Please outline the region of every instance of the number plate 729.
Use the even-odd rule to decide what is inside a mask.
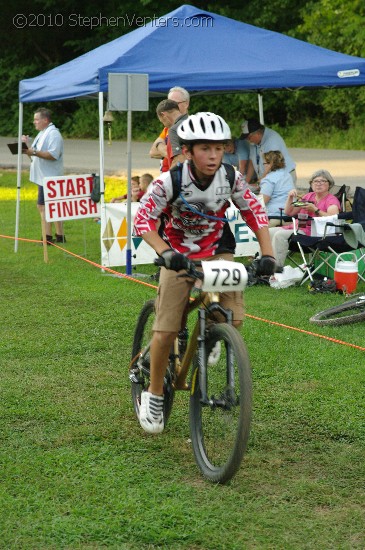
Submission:
[[[242,291],[246,286],[248,277],[244,264],[222,260],[215,260],[213,261],[203,261],[202,265],[204,276],[202,290],[208,292],[223,292]]]

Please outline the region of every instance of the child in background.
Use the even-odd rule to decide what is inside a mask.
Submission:
[[[148,187],[153,180],[154,179],[152,175],[148,173],[144,173],[140,178],[139,189],[140,189],[139,196],[139,201],[146,192],[148,188]]]
[[[138,176],[133,176],[131,179],[131,198],[132,202],[138,202],[139,200],[140,186],[139,188],[140,182],[140,177]],[[129,195],[125,194],[117,197],[115,197],[109,202],[114,203],[118,203],[127,200],[128,196]]]

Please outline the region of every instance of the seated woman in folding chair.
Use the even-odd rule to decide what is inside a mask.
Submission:
[[[327,216],[339,214],[341,208],[339,200],[334,195],[329,192],[334,185],[334,181],[331,175],[328,171],[322,169],[315,172],[311,177],[309,181],[311,191],[299,199],[297,195],[297,191],[294,189],[289,192],[285,205],[284,211],[285,215],[292,216],[298,216],[303,219],[298,221],[300,222],[298,232],[310,236],[311,232],[311,218],[318,216]],[[281,227],[274,227],[269,229],[271,239],[275,257],[277,262],[277,266],[284,266],[285,261],[289,248],[289,241],[294,229],[293,224],[289,224]]]

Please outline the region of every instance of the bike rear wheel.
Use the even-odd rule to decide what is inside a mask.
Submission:
[[[201,400],[201,396],[198,360],[197,355],[194,362],[191,387],[190,408],[190,430],[192,445],[196,462],[204,477],[215,483],[225,483],[233,477],[239,468],[247,445],[250,429],[252,410],[252,386],[250,362],[247,352],[241,337],[235,328],[226,324],[216,324],[211,327],[206,341],[206,355],[207,359],[217,342],[221,342],[221,353],[216,365],[205,365],[207,376],[207,392],[209,403],[204,405]]]
[[[337,326],[359,322],[365,320],[365,294],[358,294],[351,299],[344,303],[319,312],[310,318],[310,322],[324,326],[328,325]]]
[[[132,363],[130,369],[129,377],[131,382],[131,393],[135,414],[139,420],[139,414],[141,395],[142,392],[148,389],[150,378],[150,357],[148,347],[153,335],[152,327],[155,319],[155,300],[153,299],[146,302],[143,306],[136,324],[133,341],[132,352]],[[172,355],[164,380],[164,424],[166,425],[171,412],[174,395],[173,381],[175,373],[175,363]]]

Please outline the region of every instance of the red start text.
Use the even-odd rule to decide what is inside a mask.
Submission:
[[[54,179],[55,180],[48,179],[45,185],[48,199],[58,199],[68,197],[75,197],[87,195],[90,195],[93,187],[93,176],[83,176],[75,177],[65,177]]]

